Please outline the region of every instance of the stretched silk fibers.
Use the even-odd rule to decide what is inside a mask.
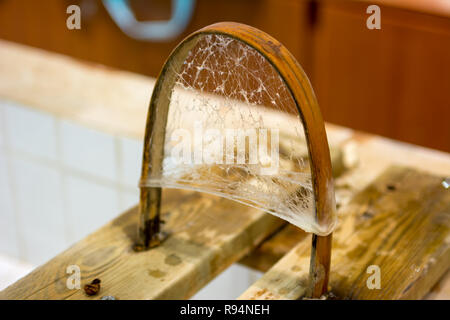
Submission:
[[[297,107],[289,89],[276,70],[264,56],[248,45],[227,35],[204,35],[189,51],[181,65],[167,68],[167,75],[175,77],[172,90],[162,91],[170,99],[165,132],[162,165],[150,169],[148,178],[141,182],[141,186],[190,189],[218,195],[260,209],[284,219],[306,231],[325,236],[334,230],[335,219],[326,225],[320,225],[315,218],[315,203],[310,164],[304,129]]]

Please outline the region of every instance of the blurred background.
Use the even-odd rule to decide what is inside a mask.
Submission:
[[[188,0],[184,1],[154,0],[102,1],[127,3],[137,22],[170,21],[177,6],[180,6],[179,23],[170,25],[172,32],[166,32],[169,37],[153,40],[149,31],[149,39],[136,39],[126,34],[118,25],[121,15],[112,15],[100,0],[48,0],[44,1],[2,0],[0,4],[0,38],[60,53],[93,62],[150,76],[156,77],[165,59],[180,40],[197,29],[217,21],[234,21],[248,24],[267,32],[285,45],[298,60],[310,77],[326,121],[441,150],[450,151],[450,132],[448,125],[450,108],[450,0],[311,1],[307,0]],[[77,32],[59,27],[65,24],[67,17],[66,8],[71,4],[80,5],[82,26]],[[381,9],[381,30],[368,30],[366,8],[371,4],[378,4]],[[139,26],[129,24],[130,35]],[[120,6],[109,6],[119,11],[124,9]],[[164,28],[160,28],[159,34],[164,34]]]
[[[221,21],[241,22],[263,30],[284,44],[298,60],[309,77],[317,96],[325,121],[450,153],[450,0],[373,0],[369,1],[307,0],[93,0],[0,0],[0,39],[73,57],[92,64],[98,64],[155,78],[172,49],[187,35],[207,25]],[[50,115],[39,113],[13,101],[0,101],[0,119],[6,142],[0,141],[0,250],[0,285],[4,286],[96,229],[138,201],[137,183],[142,142],[138,139],[96,131],[65,120],[56,120]],[[204,296],[214,298],[210,292],[224,291],[223,299],[242,292],[240,287],[230,283],[240,283],[245,289],[258,275],[237,267],[227,272],[221,282]],[[376,3],[381,9],[381,30],[370,30],[366,27],[367,7]],[[66,10],[69,5],[78,5],[81,10],[81,30],[70,30],[65,27],[68,16]],[[55,136],[70,141],[74,149],[62,151],[51,145]],[[26,199],[27,205],[20,204],[20,195],[24,189],[36,196]],[[32,148],[28,142],[34,137],[38,141],[51,141]],[[88,227],[82,224],[83,216],[96,217]],[[27,136],[19,128],[37,128]],[[36,137],[36,131],[48,138]],[[35,220],[27,218],[31,211]],[[68,217],[60,217],[63,210]],[[41,181],[38,186],[31,181]],[[55,120],[57,132],[53,132]]]

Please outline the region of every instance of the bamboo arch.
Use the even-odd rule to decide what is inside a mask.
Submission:
[[[160,227],[161,188],[149,187],[142,183],[147,180],[151,170],[155,172],[161,172],[164,155],[164,142],[171,92],[175,84],[177,74],[189,52],[203,36],[212,34],[228,36],[244,43],[255,49],[267,59],[279,74],[289,89],[303,123],[309,152],[315,203],[315,217],[318,223],[325,224],[329,222],[335,209],[333,182],[329,149],[324,124],[318,104],[309,80],[299,64],[286,48],[274,38],[257,29],[243,24],[228,22],[223,22],[208,26],[190,35],[177,46],[167,60],[157,79],[150,103],[146,127],[144,146],[140,191],[140,217],[138,233],[139,242],[136,247],[140,249],[150,248],[158,245],[162,238]],[[319,297],[327,291],[331,254],[331,243],[332,235],[324,236],[313,235],[310,268],[310,284],[312,297]]]

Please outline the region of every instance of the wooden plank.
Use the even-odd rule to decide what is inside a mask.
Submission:
[[[386,171],[373,183],[352,199],[350,203],[339,210],[341,222],[334,235],[330,289],[334,296],[341,299],[419,299],[425,296],[435,283],[450,268],[450,193],[441,185],[442,177],[402,167],[392,167]],[[297,299],[303,297],[307,288],[309,253],[309,237],[298,244],[242,295],[240,299]],[[370,265],[378,265],[381,271],[381,289],[370,290],[365,283],[370,275],[365,272]]]
[[[0,292],[0,299],[94,299],[106,295],[112,295],[119,299],[183,299],[188,298],[215,276],[252,249],[257,244],[280,226],[277,219],[270,215],[226,199],[198,193],[176,190],[165,190],[163,194],[162,216],[167,222],[163,228],[173,234],[160,247],[144,252],[133,252],[132,247],[135,242],[137,223],[137,208],[132,209],[115,219],[107,225],[73,246],[17,282]],[[69,290],[66,286],[67,277],[66,268],[70,265],[77,265],[81,268],[82,286],[96,278],[100,278],[102,288],[99,294],[92,298],[86,296],[82,290]]]
[[[256,270],[264,272],[268,271],[274,264],[286,254],[301,241],[308,237],[309,238],[308,234],[292,224],[287,224],[282,227],[279,232],[275,233],[249,254],[242,259],[239,263]]]
[[[350,158],[352,162],[358,161],[357,165],[352,164],[352,169],[339,176],[335,181],[337,204],[341,206],[349,202],[351,198],[369,184],[372,180],[392,163],[412,167],[437,175],[448,175],[450,171],[450,157],[445,153],[399,142],[356,131],[342,151],[344,160]],[[274,264],[286,254],[300,241],[307,236],[303,231],[291,225],[287,225],[260,245],[239,263],[264,272],[268,271]],[[450,299],[450,290],[445,290],[447,281],[444,276],[433,290],[434,294],[430,294],[430,299],[434,297]],[[328,129],[335,129],[333,125],[328,124]]]
[[[136,242],[135,236],[137,229],[137,207],[123,214],[104,227],[67,250],[0,293],[0,298],[15,299],[73,299],[87,298],[82,292],[65,289],[65,282],[68,276],[65,272],[68,265],[79,265],[86,284],[95,278],[101,278],[103,287],[108,289],[103,295],[111,295],[122,298],[145,299],[188,298],[231,264],[237,261],[254,249],[256,245],[286,224],[284,220],[226,199],[206,194],[180,190],[166,189],[163,193],[163,220],[167,221],[163,228],[173,235],[159,247],[143,253],[136,253],[130,249]],[[340,174],[344,168],[342,152],[337,147],[332,153],[332,158],[335,164],[336,174]],[[176,268],[171,265],[171,259],[176,264]],[[135,275],[134,279],[129,279],[130,274]]]
[[[431,290],[425,297],[424,299],[429,300],[450,300],[450,269],[439,281]]]
[[[353,132],[353,136],[347,138],[346,143],[342,144],[341,152],[342,164],[347,170],[335,178],[336,203],[338,208],[348,203],[352,197],[362,190],[392,164],[411,167],[437,175],[448,176],[450,172],[450,156],[446,153],[399,142],[360,132]],[[300,241],[306,236],[303,231],[291,225],[288,225],[259,246],[248,256],[243,259],[241,263],[255,269],[265,272],[287,253]],[[333,137],[340,127],[328,124],[327,129]]]

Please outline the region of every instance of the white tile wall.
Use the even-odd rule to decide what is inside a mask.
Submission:
[[[4,111],[4,107],[2,103],[0,103],[0,146],[1,148],[4,144],[4,135],[5,127],[4,114],[3,116]]]
[[[3,112],[6,130],[6,134],[9,140],[8,145],[14,150],[29,153],[36,156],[44,157],[50,159],[56,159],[56,143],[55,120],[52,116],[16,105],[12,103],[5,103]]]
[[[5,255],[0,255],[0,290],[2,290],[12,283],[24,276],[31,271],[32,271],[33,267],[32,265],[23,262]]]
[[[60,124],[62,159],[63,165],[76,170],[102,178],[108,179],[113,182],[117,180],[117,157],[115,145],[115,137],[110,135],[75,124],[68,121],[61,121]]]
[[[77,241],[99,228],[119,215],[119,194],[117,190],[114,186],[103,185],[96,182],[72,175],[69,175],[66,180],[67,186],[67,215],[70,234],[70,242],[72,243]]]
[[[53,167],[27,159],[20,158],[16,156],[12,156],[12,176],[14,180],[15,204],[17,208],[16,212],[19,226],[19,237],[24,240],[25,255],[26,261],[36,264],[41,264],[66,248],[68,244],[65,233],[65,221],[62,198],[62,174],[58,168]]]
[[[138,204],[139,200],[139,192],[137,187],[136,190],[132,192],[133,191],[128,191],[120,192],[120,204],[119,202],[120,207],[119,212],[123,212]]]
[[[141,171],[142,156],[143,146],[143,142],[138,140],[122,137],[118,137],[121,161],[121,181],[124,185],[134,189],[137,189]]]
[[[17,229],[16,218],[14,213],[11,188],[9,176],[7,159],[3,148],[0,145],[0,252],[12,256],[19,256],[19,249]]]

